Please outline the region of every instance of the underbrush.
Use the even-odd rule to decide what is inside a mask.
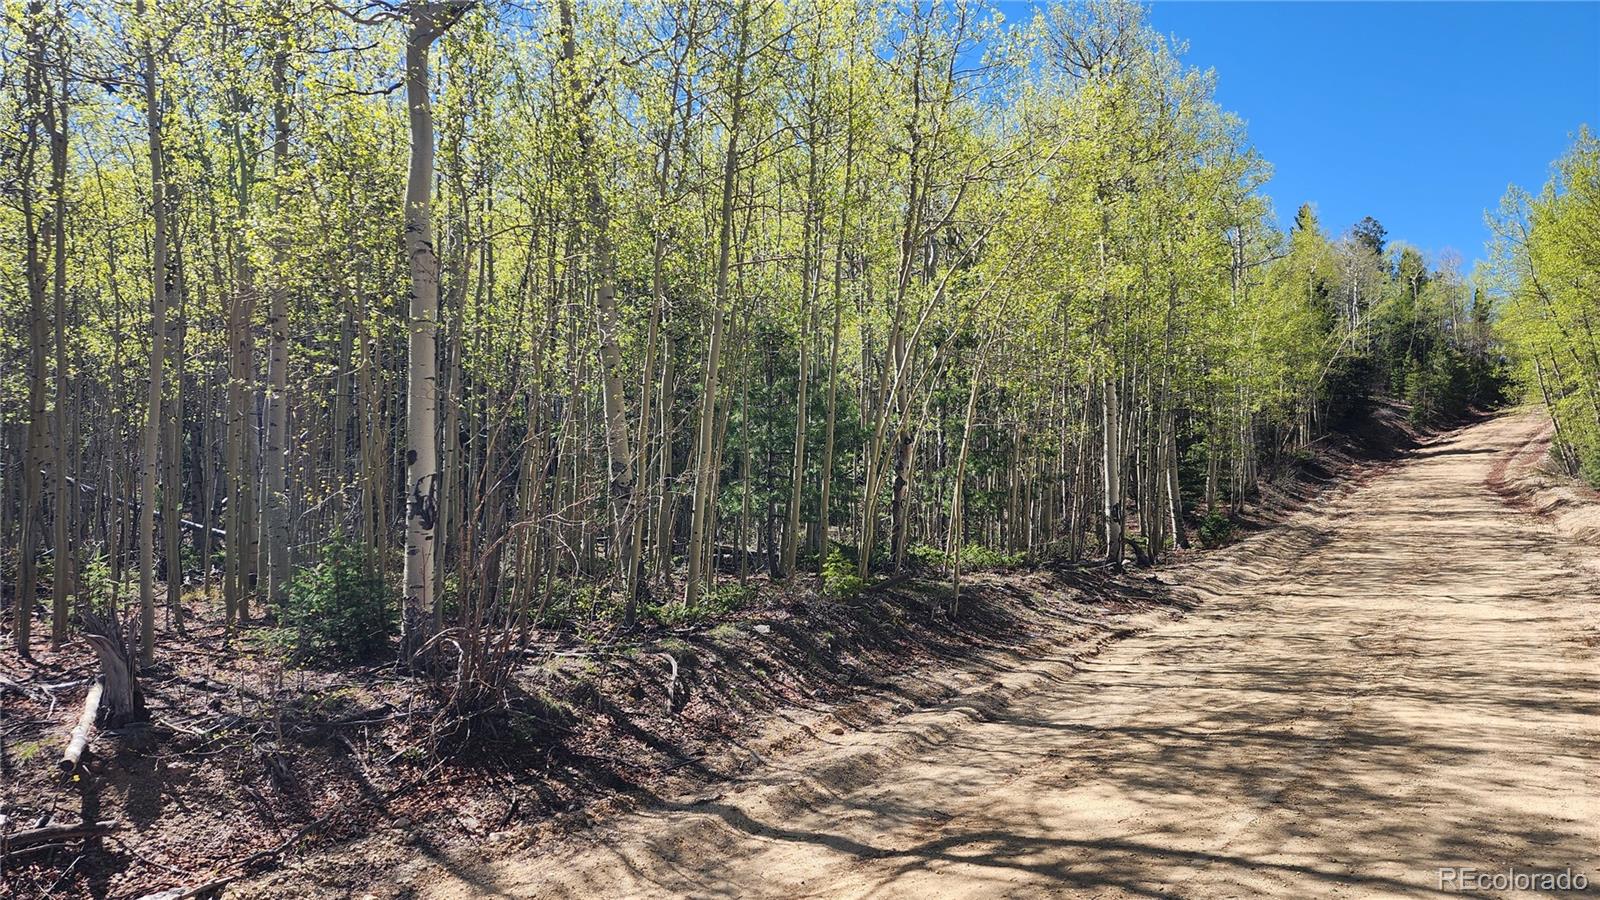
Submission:
[[[1207,513],[1201,518],[1198,528],[1198,535],[1202,547],[1209,549],[1220,547],[1230,542],[1236,530],[1236,525],[1230,515],[1219,509]]]
[[[845,548],[835,544],[830,550],[822,570],[822,580],[825,593],[832,597],[847,599],[858,595],[866,586],[865,581],[859,577],[857,564],[853,554],[847,555]]]
[[[679,627],[698,624],[739,610],[753,603],[757,595],[755,587],[734,582],[707,586],[695,603],[686,603],[675,598],[659,603],[649,603],[644,606],[645,619],[662,627]]]
[[[324,663],[363,661],[387,650],[398,623],[385,581],[379,576],[367,553],[347,536],[337,532],[321,546],[317,563],[299,570],[288,588],[283,628],[273,637],[298,661]]]
[[[969,571],[988,569],[1009,568],[1027,564],[1028,556],[1024,551],[1007,552],[996,550],[975,544],[968,544],[959,551],[959,559],[963,569]]]

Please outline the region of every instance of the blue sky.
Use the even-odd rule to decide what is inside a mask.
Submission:
[[[1267,189],[1285,226],[1301,202],[1315,203],[1325,229],[1337,234],[1366,214],[1378,218],[1395,237],[1432,252],[1454,247],[1468,267],[1484,254],[1483,210],[1495,207],[1510,182],[1536,191],[1580,124],[1600,127],[1600,2],[1213,2],[1209,0],[1156,0],[1150,7],[1151,25],[1188,42],[1187,64],[1217,70],[1219,102],[1247,120],[1250,138],[1275,171]]]

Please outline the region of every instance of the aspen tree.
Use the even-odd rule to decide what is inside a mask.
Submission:
[[[731,79],[728,95],[730,108],[721,182],[721,197],[719,209],[717,255],[711,329],[703,372],[701,406],[695,454],[695,472],[687,571],[684,599],[691,606],[700,597],[708,539],[708,519],[714,512],[716,472],[713,463],[716,453],[714,444],[724,324],[729,291],[729,271],[732,252],[735,187],[738,175],[741,129],[745,106],[746,53],[750,27],[749,0],[738,0],[734,26],[736,32],[730,53]]]
[[[36,162],[41,130],[45,129],[44,110],[47,106],[43,0],[32,0],[25,11],[26,63],[23,98],[25,121],[22,153],[18,155],[20,197],[24,232],[24,266],[29,308],[28,421],[22,462],[21,507],[18,518],[18,584],[14,609],[14,639],[20,657],[31,657],[32,612],[37,602],[37,547],[43,523],[40,513],[43,486],[41,474],[48,431],[45,403],[47,317],[45,310],[46,281],[42,242],[46,227],[36,206]]]
[[[628,426],[623,383],[619,331],[610,208],[601,185],[602,159],[598,158],[591,106],[593,96],[577,66],[575,24],[571,0],[561,0],[562,58],[568,72],[575,125],[581,156],[595,280],[595,316],[600,348],[603,411],[609,469],[607,493],[611,510],[613,540],[619,545],[618,562],[624,588],[632,594],[633,573],[638,564],[633,518],[637,513],[637,465]]]
[[[57,83],[54,95],[45,99],[43,124],[50,141],[51,194],[53,207],[51,244],[53,263],[52,285],[54,346],[54,398],[52,483],[54,504],[52,545],[55,558],[52,613],[52,648],[59,651],[66,637],[68,617],[68,602],[76,572],[76,552],[68,540],[74,512],[72,497],[73,483],[69,461],[68,402],[67,323],[67,193],[68,107],[70,68],[67,61],[66,23],[58,21],[57,27],[64,33],[58,42]]]
[[[164,363],[163,359],[167,306],[168,252],[168,211],[163,142],[163,112],[160,100],[160,72],[154,37],[156,11],[148,8],[145,0],[136,0],[136,23],[141,30],[144,94],[150,174],[153,232],[152,243],[149,375],[141,456],[139,542],[140,666],[152,665],[154,658],[155,507],[162,419]]]
[[[431,45],[463,15],[471,3],[454,0],[447,2],[420,2],[409,5],[406,24],[404,82],[409,113],[410,157],[405,194],[403,244],[409,264],[407,402],[405,599],[402,620],[402,662],[409,661],[438,622],[434,603],[433,560],[439,504],[437,354],[439,267],[435,249],[431,210],[435,150],[429,60]]]
[[[264,536],[267,581],[266,602],[282,609],[290,573],[290,515],[286,481],[288,429],[288,332],[287,289],[284,283],[287,252],[285,222],[275,223],[271,242],[275,277],[268,291],[267,339],[266,428],[263,462],[265,474],[261,513],[261,532]],[[271,106],[274,215],[280,219],[285,213],[285,194],[288,188],[288,58],[287,9],[273,11],[276,32],[271,60]]]

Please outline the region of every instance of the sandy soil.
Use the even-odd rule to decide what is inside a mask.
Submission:
[[[1487,478],[1489,486],[1519,509],[1532,512],[1551,523],[1557,532],[1580,542],[1600,546],[1600,492],[1555,473],[1549,454],[1555,430],[1548,418],[1540,415],[1529,415],[1525,441],[1501,456]]]
[[[658,805],[556,845],[489,861],[439,860],[408,874],[402,892],[427,896],[978,897],[1009,896],[1410,896],[1437,893],[1440,866],[1572,870],[1600,883],[1600,591],[1583,564],[1595,554],[1528,511],[1514,509],[1488,485],[1493,466],[1542,427],[1531,417],[1495,419],[1442,438],[1385,472],[1237,548],[1230,564],[1166,570],[1162,578],[1198,586],[1206,602],[1191,615],[1118,642],[1088,661],[1042,659],[999,677],[1030,686],[1003,706],[957,700],[872,730],[837,736],[713,793]]]

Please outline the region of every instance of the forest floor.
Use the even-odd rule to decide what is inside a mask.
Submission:
[[[104,739],[90,780],[66,787],[52,773],[89,669],[42,652],[40,668],[3,674],[18,686],[4,700],[5,830],[86,816],[122,821],[112,837],[7,866],[0,894],[131,897],[233,877],[228,896],[986,895],[1050,890],[1087,893],[1424,892],[1446,864],[1595,867],[1595,767],[1595,632],[1594,553],[1573,543],[1591,499],[1529,474],[1542,451],[1540,419],[1492,419],[1408,453],[1391,418],[1317,454],[1293,480],[1274,486],[1239,543],[1125,577],[1065,568],[989,573],[974,578],[957,624],[930,615],[941,589],[916,583],[843,602],[822,600],[804,580],[716,622],[600,645],[570,642],[523,673],[532,712],[469,761],[426,755],[432,710],[409,682],[379,668],[285,672],[263,652],[224,654],[199,608],[188,650],[145,681],[158,724],[157,749],[136,752]],[[1546,521],[1553,491],[1576,530]]]

